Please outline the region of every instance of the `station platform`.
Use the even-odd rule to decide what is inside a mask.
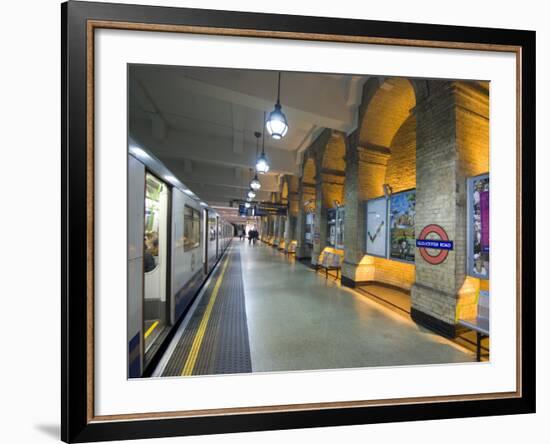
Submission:
[[[472,351],[419,326],[409,319],[376,302],[355,290],[340,286],[339,282],[325,277],[303,264],[264,244],[249,245],[248,241],[235,239],[203,288],[182,322],[154,372],[153,377],[281,371],[471,362],[477,359]]]

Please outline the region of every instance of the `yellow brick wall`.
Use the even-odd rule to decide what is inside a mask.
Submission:
[[[332,208],[335,206],[334,203],[335,200],[339,202],[341,206],[344,202],[344,185],[336,183],[323,183],[322,188],[323,186],[323,206],[326,208]]]
[[[415,280],[415,267],[413,264],[409,264],[393,260],[391,260],[375,257],[374,262],[375,269],[374,274],[374,280],[395,286],[409,291]]]
[[[365,200],[378,197],[383,193],[382,186],[384,183],[386,170],[386,166],[382,165],[375,165],[363,162],[359,164],[360,199]]]
[[[399,129],[393,139],[391,146],[391,155],[388,162],[385,179],[385,183],[389,184],[392,188],[394,193],[416,187],[416,119],[414,115],[410,115]]]

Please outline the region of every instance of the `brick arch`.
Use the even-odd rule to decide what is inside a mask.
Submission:
[[[301,183],[315,184],[317,175],[317,164],[316,160],[314,156],[308,156],[303,163],[302,178]]]
[[[333,132],[330,137],[323,151],[321,165],[323,169],[335,170],[345,172],[345,165],[346,143],[345,138],[343,133]]]
[[[293,216],[297,216],[299,209],[298,193],[299,193],[300,180],[298,176],[292,175],[285,175],[284,178],[288,188],[288,200],[289,214]]]
[[[376,78],[366,82],[362,107],[360,114],[359,139],[362,146],[375,146],[389,148],[394,137],[401,126],[409,116],[417,101],[417,94],[423,93],[420,82],[415,88],[409,79],[401,78],[389,78],[382,81]]]
[[[390,144],[390,148],[391,154],[388,160],[384,183],[389,184],[392,188],[393,192],[398,192],[416,187],[416,116],[412,113],[403,123],[397,131]]]
[[[323,194],[323,207],[330,208],[334,206],[336,200],[340,205],[344,205],[344,188],[346,161],[346,141],[345,136],[342,132],[333,131],[328,139],[326,144],[322,152],[321,165],[321,175]]]
[[[287,179],[285,175],[282,180],[281,193],[281,201],[284,203],[288,202],[289,192],[289,187]]]
[[[309,207],[314,209],[315,205],[316,192],[317,168],[317,162],[315,156],[310,156],[305,159],[303,166],[303,171],[300,183],[302,190],[302,203],[310,201]]]

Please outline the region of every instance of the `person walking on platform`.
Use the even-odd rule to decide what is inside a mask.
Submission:
[[[248,237],[249,245],[251,244],[253,239],[253,234],[254,230],[252,227],[248,232]]]
[[[239,228],[238,232],[239,240],[242,241],[244,237],[244,230],[241,228]]]
[[[257,240],[259,236],[259,232],[257,231],[255,227],[251,230],[252,232],[252,239],[253,245],[255,245]]]

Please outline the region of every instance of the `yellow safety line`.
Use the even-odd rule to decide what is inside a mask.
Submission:
[[[181,376],[187,376],[192,375],[194,368],[206,330],[212,310],[220,288],[229,260],[228,257],[225,261],[224,265],[214,287],[210,300],[204,313],[200,324],[196,334],[188,356],[182,371]]]
[[[144,338],[147,338],[157,326],[159,323],[158,319],[157,321],[155,321],[145,333],[144,336]]]

